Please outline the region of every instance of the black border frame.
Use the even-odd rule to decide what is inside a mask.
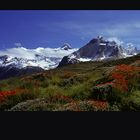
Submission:
[[[138,0],[2,0],[4,1],[0,1],[0,10],[31,10],[29,9],[36,10],[139,10],[140,8],[140,1]]]
[[[60,135],[61,134],[67,132],[69,133],[68,139],[71,135],[76,133],[81,128],[82,130],[80,134],[88,132],[87,136],[88,138],[88,134],[93,134],[94,132],[93,137],[102,135],[102,131],[107,132],[105,133],[111,135],[111,133],[116,131],[116,135],[112,137],[112,139],[118,135],[122,127],[124,132],[126,128],[131,129],[135,128],[135,124],[139,125],[138,124],[139,117],[138,112],[134,115],[129,112],[130,113],[114,112],[82,112],[46,112],[25,112],[27,113],[21,112],[0,112],[1,124],[1,128],[7,128],[3,130],[5,130],[8,134],[8,130],[7,132],[9,126],[14,127],[18,128],[20,130],[16,132],[13,132],[14,133],[18,135],[20,131],[23,131],[23,133],[27,131],[33,131],[33,134],[41,132],[47,132],[47,138],[50,131],[60,131]],[[40,1],[34,0],[22,0],[24,1],[18,0],[2,0],[4,1],[0,1],[0,10],[140,10],[140,1],[136,0],[135,1],[119,0],[114,1],[108,0],[72,0],[70,1],[66,0],[49,0],[51,1],[45,0],[38,0]],[[124,124],[125,128],[121,126]],[[42,131],[43,128],[46,131]],[[34,129],[39,131],[34,131]],[[127,135],[130,132],[128,131]],[[116,128],[117,130],[113,129]],[[41,126],[44,125],[44,127]],[[119,130],[117,128],[118,126]]]

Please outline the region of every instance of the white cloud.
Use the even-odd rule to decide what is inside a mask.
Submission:
[[[136,35],[140,30],[140,22],[133,22],[135,21],[128,23],[119,23],[113,24],[108,27],[104,28],[103,31],[106,35],[113,36],[125,37],[132,36],[132,34]]]
[[[17,47],[22,47],[22,44],[20,43],[15,43],[13,44]]]
[[[119,45],[123,45],[125,43],[116,37],[110,37],[106,40],[110,41],[114,41]]]
[[[134,44],[130,43],[125,44],[128,46],[134,47]]]
[[[34,57],[34,53],[30,50],[22,47],[20,48],[10,48],[3,51],[0,51],[0,55],[7,55],[13,57],[18,57],[32,59]]]
[[[12,61],[6,64],[7,65],[12,64],[10,63],[16,64],[18,68],[20,68],[28,66],[39,66],[46,70],[51,68],[55,68],[64,56],[66,56],[78,50],[76,48],[74,49],[66,50],[59,48],[41,48],[41,47],[34,49],[28,49],[21,47],[17,48],[13,48],[7,49],[3,51],[1,49],[0,54],[0,56],[7,55],[9,56],[8,60],[12,60],[12,58],[16,57],[25,59],[20,61],[19,61],[18,65],[16,61]],[[56,60],[54,59],[53,61],[52,57],[57,58]],[[38,57],[35,56],[38,55]],[[31,61],[34,60],[36,61]],[[27,60],[29,61],[26,61]]]
[[[7,49],[3,51],[1,49],[0,54],[0,56],[5,55],[7,55],[11,57],[15,57],[27,59],[34,59],[36,54],[37,54],[48,57],[52,57],[63,58],[65,56],[70,54],[71,53],[72,53],[78,49],[71,49],[67,51],[65,50],[63,50],[59,48],[41,48],[41,47],[34,49],[27,49],[23,47],[19,47],[21,48],[13,48]]]
[[[139,29],[140,29],[140,22],[136,23],[135,22],[134,26]]]

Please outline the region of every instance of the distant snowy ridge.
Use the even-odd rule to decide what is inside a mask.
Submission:
[[[0,65],[1,67],[12,66],[10,67],[24,68],[28,66],[39,67],[40,67],[45,70],[50,69],[57,67],[59,63],[63,57],[68,55],[78,50],[79,49],[74,49],[67,43],[65,43],[62,47],[56,48],[47,48],[39,47],[35,49],[28,49],[24,47],[20,46],[18,46],[14,48],[7,49],[3,51],[0,51]]]

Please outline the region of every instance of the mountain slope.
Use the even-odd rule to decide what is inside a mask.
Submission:
[[[38,73],[44,71],[42,68],[38,67],[31,67],[29,66],[25,68],[20,69],[15,67],[5,66],[7,67],[0,67],[0,80],[7,79],[8,78],[20,76],[29,74]]]

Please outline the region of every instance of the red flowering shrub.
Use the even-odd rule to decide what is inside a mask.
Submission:
[[[0,101],[4,101],[6,98],[7,97],[12,95],[16,95],[18,93],[23,93],[25,91],[21,89],[16,89],[14,90],[4,91],[0,91]]]
[[[13,90],[9,91],[1,91],[0,94],[0,101],[2,101],[8,96],[17,94],[16,93],[16,91],[15,90],[11,91]]]
[[[128,90],[129,80],[134,77],[136,71],[140,69],[139,68],[134,66],[132,66],[123,64],[121,65],[117,65],[111,75],[111,77],[114,81],[112,82],[114,83],[113,86],[118,89],[124,92],[127,92]]]
[[[127,91],[128,89],[128,80],[126,80],[126,76],[125,76],[122,74],[115,72],[116,73],[112,73],[112,75],[111,75],[114,80],[115,80],[113,86],[116,88],[120,89],[122,91]]]
[[[108,101],[112,103],[117,100],[120,100],[120,93],[129,92],[130,92],[133,87],[134,90],[134,86],[136,88],[138,81],[135,80],[140,78],[138,76],[138,70],[139,72],[140,68],[135,66],[127,65],[121,64],[123,65],[117,65],[114,69],[109,78],[108,80],[108,78],[104,81],[112,80],[112,82],[108,82],[100,84],[95,85],[92,90],[92,94],[91,98],[98,100],[107,101]]]

